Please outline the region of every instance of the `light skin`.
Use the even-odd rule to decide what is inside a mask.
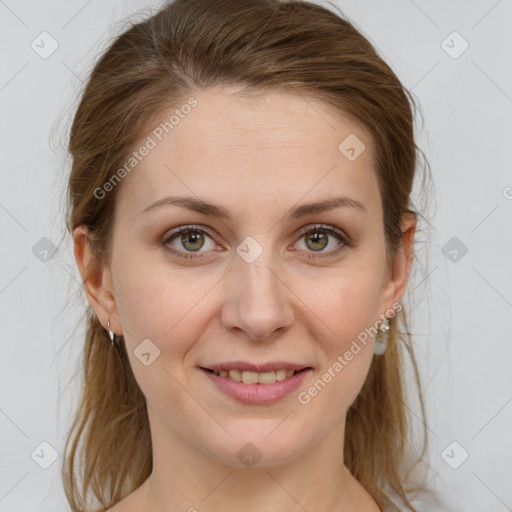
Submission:
[[[74,231],[76,261],[83,278],[89,264],[92,277],[83,284],[89,301],[105,329],[109,318],[114,334],[123,335],[134,374],[146,398],[153,445],[153,473],[141,487],[115,506],[113,512],[225,511],[292,512],[335,510],[378,512],[378,505],[343,465],[343,448],[346,413],[364,383],[373,355],[373,338],[306,406],[298,402],[298,393],[311,387],[361,333],[401,300],[409,274],[416,223],[413,216],[403,216],[404,239],[393,265],[387,265],[381,201],[372,160],[373,143],[368,132],[322,102],[287,93],[267,93],[263,98],[249,99],[232,96],[238,87],[221,87],[195,93],[198,104],[123,180],[117,193],[111,265],[94,263],[82,226]],[[253,362],[288,361],[313,367],[298,390],[272,404],[243,404],[221,393],[197,366],[233,360]],[[173,205],[142,211],[157,200],[170,196],[191,196],[229,209],[232,219],[221,219]],[[296,206],[345,195],[364,204],[365,212],[347,205],[291,220],[284,216]],[[355,161],[348,160],[337,147],[350,133],[356,135],[367,147]],[[133,352],[145,338],[157,346],[161,354],[147,367]],[[263,250],[252,263],[247,263],[235,250],[250,235]],[[245,467],[236,453],[250,441],[261,453],[261,458],[253,467]],[[166,243],[173,229],[194,224],[206,232],[201,240],[179,236]],[[319,225],[336,228],[353,241],[352,247],[314,227]],[[190,260],[172,254],[167,248],[198,257]],[[299,229],[311,229],[309,236]]]

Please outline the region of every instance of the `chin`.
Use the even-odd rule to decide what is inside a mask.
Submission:
[[[284,430],[278,434],[276,427],[278,424],[274,420],[272,428],[268,428],[268,423],[264,422],[264,428],[257,428],[262,426],[261,421],[251,429],[241,429],[238,433],[226,427],[233,437],[223,435],[223,441],[212,447],[211,438],[207,440],[207,450],[213,457],[227,465],[240,468],[259,468],[283,465],[293,460],[305,450],[304,438],[296,439],[290,436],[288,432]]]

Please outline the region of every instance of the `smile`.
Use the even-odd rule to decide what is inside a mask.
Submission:
[[[243,371],[234,369],[228,370],[214,370],[200,367],[201,372],[205,375],[218,391],[227,396],[240,402],[248,404],[269,404],[277,401],[293,393],[302,384],[304,377],[312,370],[311,366],[300,370],[293,370],[279,369],[265,372]]]
[[[226,377],[237,382],[242,382],[245,384],[272,384],[278,381],[283,381],[287,378],[291,377],[297,372],[293,370],[280,369],[275,371],[262,372],[260,373],[251,371],[231,370],[219,370],[221,371],[208,370],[221,377]]]

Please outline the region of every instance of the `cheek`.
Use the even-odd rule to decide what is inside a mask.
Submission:
[[[326,338],[329,342],[327,351],[330,355],[346,350],[350,347],[351,341],[367,328],[371,327],[379,317],[380,299],[380,285],[382,281],[382,274],[374,267],[361,267],[357,269],[347,267],[335,277],[316,284],[314,293],[310,290],[306,296],[302,291],[303,296],[308,297],[306,302],[321,321],[328,329],[331,335]]]
[[[358,395],[365,381],[373,356],[372,332],[368,330],[378,318],[380,305],[379,296],[379,287],[382,278],[378,266],[367,266],[356,269],[349,267],[338,272],[336,276],[316,282],[316,286],[306,296],[304,288],[300,292],[302,297],[307,297],[306,303],[311,309],[310,320],[305,321],[312,325],[316,323],[320,329],[310,334],[317,342],[322,354],[321,365],[317,379],[310,387],[303,390],[306,394],[305,400],[311,399],[314,410],[325,417],[327,423],[339,420]],[[326,407],[326,404],[334,404],[334,407]]]
[[[331,292],[330,299],[316,302],[315,310],[329,328],[325,336],[316,336],[322,353],[322,363],[317,378],[308,389],[303,390],[315,404],[316,413],[322,416],[327,425],[340,421],[359,393],[366,379],[373,357],[373,349],[372,334],[369,330],[378,314],[378,302],[376,298],[375,287],[355,279],[351,284]]]
[[[204,280],[196,286],[191,286],[189,274],[177,272],[169,273],[169,267],[143,256],[139,258],[119,258],[115,263],[114,280],[118,313],[123,329],[126,348],[134,376],[146,398],[157,411],[161,407],[167,410],[186,407],[183,402],[186,399],[178,382],[184,382],[184,369],[183,362],[187,353],[193,346],[197,339],[198,317],[201,313],[202,306],[201,299],[212,285]],[[143,353],[149,352],[149,358],[144,361]],[[144,351],[138,347],[148,347]]]
[[[200,327],[199,319],[206,314],[204,310],[209,292],[221,276],[208,272],[195,272],[187,268],[175,268],[170,271],[170,265],[149,256],[141,251],[140,257],[134,254],[127,258],[115,258],[112,263],[117,308],[128,345],[133,349],[144,339],[149,338],[163,351],[175,353],[185,352],[193,342],[194,332]]]

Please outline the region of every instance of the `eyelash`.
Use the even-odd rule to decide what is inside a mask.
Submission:
[[[337,249],[331,251],[326,254],[314,254],[306,257],[312,259],[333,258],[346,248],[354,246],[352,242],[349,238],[345,236],[339,231],[331,226],[319,224],[314,226],[301,229],[301,238],[311,232],[317,232],[326,233],[333,236],[342,242],[342,246]],[[181,226],[169,235],[163,242],[163,244],[168,251],[181,258],[188,259],[194,259],[203,258],[198,254],[183,252],[170,247],[167,245],[183,233],[193,232],[197,232],[205,234],[215,241],[212,235],[205,229],[195,225],[187,225],[185,226]]]

